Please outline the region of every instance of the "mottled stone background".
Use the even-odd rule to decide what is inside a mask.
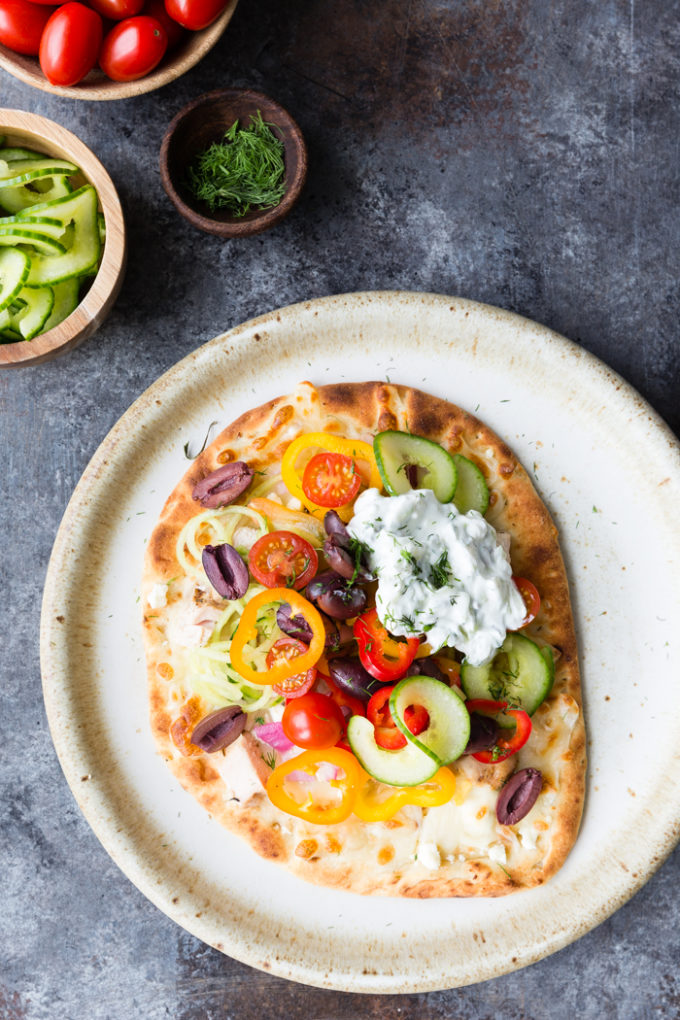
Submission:
[[[158,375],[203,341],[255,315],[304,298],[356,290],[394,288],[456,294],[503,306],[553,327],[603,359],[637,388],[678,433],[680,429],[679,295],[677,281],[680,4],[666,0],[356,0],[243,0],[217,49],[184,78],[155,93],[116,103],[75,102],[38,92],[0,71],[0,105],[42,113],[75,131],[104,160],[120,192],[129,225],[129,269],[117,306],[100,332],[80,349],[50,364],[1,374],[3,640],[0,697],[0,1019],[5,1020],[177,1020],[390,1017],[526,1020],[679,1017],[680,857],[676,852],[629,904],[580,941],[532,967],[473,987],[414,996],[373,998],[308,989],[252,970],[199,943],[154,908],[115,867],[77,810],[52,748],[42,704],[38,655],[40,597],[48,557],[63,510],[88,460],[112,424]],[[201,92],[228,85],[257,87],[281,101],[301,124],[310,149],[308,186],[295,212],[276,231],[229,244],[193,231],[176,214],[159,185],[158,152],[164,130],[178,109]]]

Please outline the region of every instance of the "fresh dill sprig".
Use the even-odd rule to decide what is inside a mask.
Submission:
[[[285,192],[284,146],[272,131],[258,109],[247,128],[241,128],[237,119],[225,133],[223,141],[214,143],[195,158],[188,170],[187,187],[197,199],[206,203],[213,212],[217,208],[226,210],[239,219],[255,207],[261,209],[272,208],[279,204]]]

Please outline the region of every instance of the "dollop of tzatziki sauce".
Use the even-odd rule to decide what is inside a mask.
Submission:
[[[418,489],[398,496],[382,496],[377,489],[367,489],[357,498],[353,517],[347,526],[351,536],[362,544],[366,563],[378,580],[376,603],[378,617],[391,634],[398,636],[424,635],[434,651],[448,645],[461,652],[472,665],[480,665],[489,660],[505,639],[507,630],[519,628],[526,614],[525,604],[513,581],[510,562],[494,528],[475,510],[462,515],[453,503],[441,503],[430,489]]]

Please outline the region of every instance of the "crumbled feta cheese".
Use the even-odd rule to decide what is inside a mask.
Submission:
[[[500,864],[505,864],[507,860],[506,848],[500,843],[494,843],[489,846],[488,853],[489,858],[493,861]]]
[[[437,870],[441,864],[440,852],[437,846],[434,842],[425,842],[419,844],[417,850],[417,861],[424,867],[430,870]]]
[[[155,583],[152,588],[148,596],[148,603],[150,607],[155,610],[162,609],[167,605],[167,599],[168,587],[167,583]]]

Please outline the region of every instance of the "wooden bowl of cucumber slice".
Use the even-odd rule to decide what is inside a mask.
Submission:
[[[92,335],[107,316],[120,290],[126,262],[126,243],[123,213],[115,187],[104,167],[88,147],[69,131],[44,117],[16,110],[0,109],[0,368],[37,364],[70,350]]]

